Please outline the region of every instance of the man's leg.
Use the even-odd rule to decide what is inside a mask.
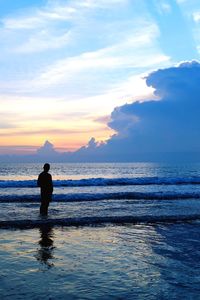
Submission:
[[[48,213],[49,200],[47,199],[46,199],[44,207],[44,214],[47,215]]]
[[[45,202],[43,201],[41,201],[40,209],[40,213],[41,215],[45,215],[46,213]]]
[[[48,213],[49,201],[50,203],[49,199],[44,199],[46,200],[43,199],[41,203],[40,210],[40,214],[45,215],[49,214]]]
[[[42,192],[41,195],[41,199],[40,214],[42,215],[46,215],[48,214],[48,210],[49,204],[51,200],[52,196],[52,194]]]

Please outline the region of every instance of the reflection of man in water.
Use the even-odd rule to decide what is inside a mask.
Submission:
[[[40,236],[41,238],[39,242],[38,242],[40,246],[40,249],[38,249],[38,252],[36,257],[39,262],[43,263],[49,267],[49,268],[53,266],[53,263],[51,263],[48,261],[54,259],[53,251],[55,247],[53,245],[54,242],[53,237],[54,237],[53,230],[51,226],[48,226],[44,225],[46,226],[41,226],[39,230],[40,232]]]
[[[43,169],[45,170],[41,173],[40,173],[37,181],[37,185],[41,188],[41,199],[40,214],[45,215],[49,214],[48,213],[48,209],[49,203],[52,199],[53,187],[51,174],[48,173],[50,166],[48,163],[45,163]]]

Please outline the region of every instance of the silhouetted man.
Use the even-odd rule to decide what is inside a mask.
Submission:
[[[47,215],[48,213],[48,208],[49,204],[52,199],[53,188],[52,177],[48,172],[50,168],[50,165],[47,163],[45,163],[43,168],[44,170],[43,172],[39,174],[37,182],[37,184],[41,189],[41,199],[40,214],[43,215]]]

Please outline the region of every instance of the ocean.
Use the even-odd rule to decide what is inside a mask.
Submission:
[[[40,197],[36,182],[38,175],[42,170],[42,164],[0,163],[0,255],[1,259],[0,272],[0,299],[200,299],[200,221],[200,164],[118,163],[52,163],[50,172],[53,178],[54,188],[53,200],[50,204],[48,217],[41,217],[39,213]]]

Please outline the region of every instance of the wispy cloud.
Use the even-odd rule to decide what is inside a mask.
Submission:
[[[70,30],[70,23],[78,11],[77,8],[73,7],[69,5],[60,5],[55,3],[54,5],[47,5],[39,9],[32,9],[26,10],[18,15],[11,16],[5,17],[1,20],[2,27],[1,28],[1,34],[8,36],[5,38],[9,38],[13,40],[13,43],[11,51],[21,53],[28,53],[41,52],[50,49],[58,49],[63,47],[68,44],[69,40]]]
[[[40,9],[35,9],[27,11],[24,11],[24,15],[22,12],[20,15],[11,17],[7,17],[2,20],[3,27],[8,30],[15,30],[13,31],[22,30],[29,30],[33,29],[35,30],[40,29],[49,25],[49,23],[53,22],[55,23],[60,21],[64,21],[71,20],[76,12],[77,12],[77,8],[66,5],[65,6],[57,5],[51,6],[49,7],[48,5]]]
[[[49,135],[49,134],[54,136],[57,135],[61,135],[76,134],[80,134],[80,130],[78,129],[55,129],[51,128],[53,129],[49,129],[27,130],[17,130],[6,132],[0,132],[0,137],[7,136],[5,137],[12,136],[17,136],[15,135],[22,136],[39,135],[43,134],[44,135]],[[83,129],[82,131],[83,135],[85,133],[89,133],[92,131],[89,129]],[[102,129],[98,129],[95,131],[102,131]]]
[[[51,22],[57,22],[66,21],[77,20],[77,17],[81,18],[81,14],[87,14],[90,10],[99,9],[114,9],[113,5],[126,5],[131,2],[128,0],[83,0],[79,0],[67,1],[63,1],[48,1],[46,5],[39,9],[40,8],[34,9],[36,8],[26,10],[17,15],[12,17],[10,16],[3,19],[2,22],[5,29],[9,29],[18,30],[25,29],[29,30],[32,29],[37,29],[47,25]]]
[[[172,10],[172,8],[170,4],[167,0],[158,0],[160,1],[155,1],[155,3],[157,10],[161,15],[163,14],[170,13]]]
[[[91,0],[82,0],[78,1],[75,1],[77,5],[81,6],[79,7],[96,8],[112,8],[113,5],[127,4],[131,1],[127,0],[96,0],[97,1]]]
[[[117,69],[123,69],[140,68],[152,66],[158,63],[166,62],[169,58],[156,50],[152,44],[152,42],[159,34],[158,28],[154,24],[144,23],[142,29],[140,28],[134,30],[126,37],[118,43],[107,47],[90,52],[81,53],[81,55],[62,59],[50,66],[42,72],[36,81],[36,86],[49,85],[66,82],[77,76],[81,73],[87,74],[95,71],[97,73],[103,71],[113,71]]]
[[[19,46],[14,49],[15,52],[22,53],[41,52],[50,49],[58,49],[64,46],[69,42],[70,38],[70,31],[62,35],[58,36],[54,36],[47,30],[43,30],[31,37],[22,45]]]
[[[193,13],[193,20],[198,23],[200,20],[200,11],[197,11]]]

